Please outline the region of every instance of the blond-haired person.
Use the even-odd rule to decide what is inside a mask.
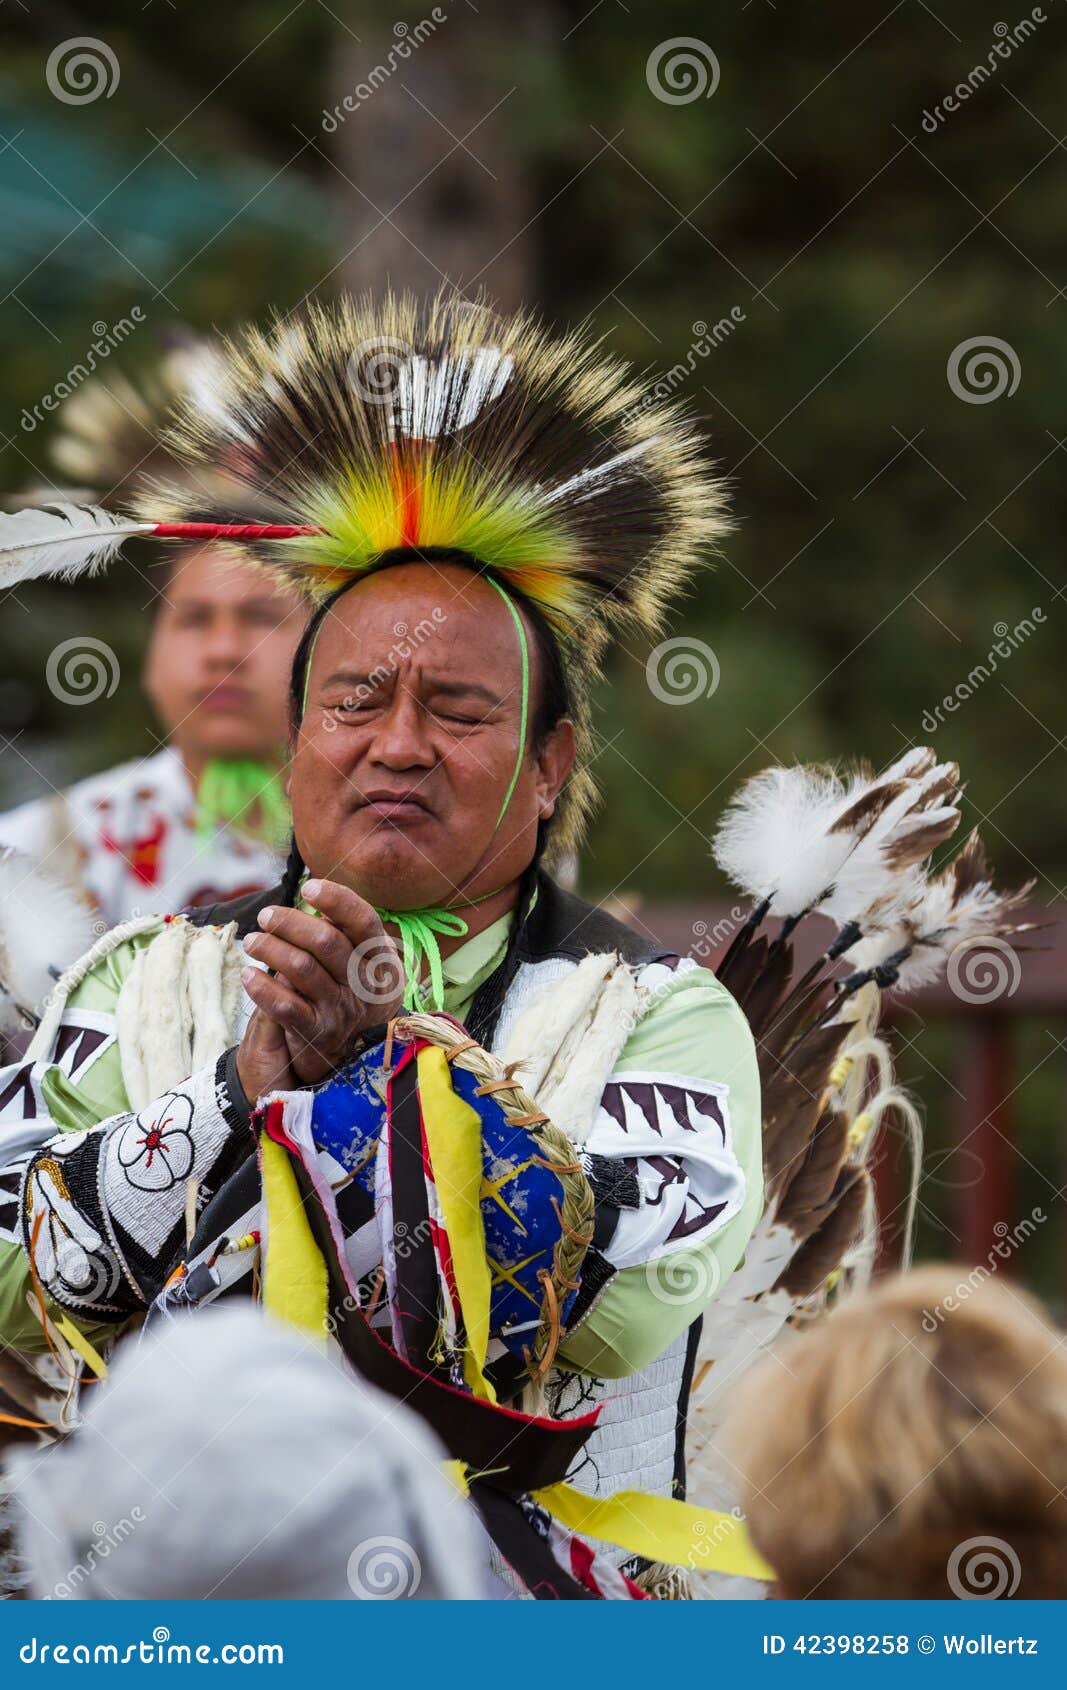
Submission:
[[[740,1387],[728,1432],[729,1451],[744,1475],[742,1502],[754,1541],[778,1574],[777,1595],[793,1599],[1006,1597],[1050,1599],[1067,1595],[1067,1350],[1037,1302],[1004,1279],[980,1278],[957,1267],[927,1267],[889,1279],[843,1305],[807,1333],[798,1333]]]

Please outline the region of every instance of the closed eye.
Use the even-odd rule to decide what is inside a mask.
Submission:
[[[432,713],[440,719],[457,725],[470,726],[482,725],[488,718],[482,716],[470,715],[454,710],[437,710]]]
[[[376,708],[376,703],[374,699],[364,699],[348,697],[327,706],[328,709],[343,716],[352,716],[368,713]]]

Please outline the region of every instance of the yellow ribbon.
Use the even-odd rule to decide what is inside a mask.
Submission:
[[[668,1498],[635,1491],[620,1491],[607,1498],[593,1498],[562,1481],[531,1493],[566,1528],[647,1558],[700,1571],[712,1571],[768,1581],[775,1579],[774,1571],[753,1546],[744,1522],[734,1516]]]
[[[327,1328],[328,1282],[326,1262],[313,1237],[287,1151],[264,1133],[261,1138],[262,1191],[267,1220],[262,1302],[275,1315],[325,1342]]]
[[[108,1366],[94,1346],[81,1330],[64,1314],[52,1314],[53,1323],[67,1342],[79,1353],[92,1373],[99,1379],[107,1379],[109,1371]]]
[[[477,1112],[453,1091],[451,1074],[443,1049],[426,1045],[416,1056],[422,1117],[436,1189],[448,1238],[453,1272],[465,1332],[464,1379],[476,1398],[496,1403],[495,1390],[484,1374],[489,1338],[491,1276],[487,1257],[480,1199],[483,1175],[481,1123]]]

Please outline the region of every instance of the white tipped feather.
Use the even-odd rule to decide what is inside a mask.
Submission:
[[[943,871],[927,880],[909,915],[914,949],[899,968],[898,990],[910,991],[940,974],[962,949],[977,949],[987,943],[990,949],[1004,949],[1006,937],[1030,930],[1033,924],[1018,921],[1017,912],[1032,891],[1033,882],[1009,893],[995,888],[978,836],[975,832]]]
[[[953,763],[930,765],[915,779],[898,773],[891,782],[888,771],[876,780],[857,783],[841,813],[845,816],[880,786],[890,791],[894,785],[902,788],[858,831],[845,829],[853,844],[842,864],[829,896],[819,904],[820,911],[840,925],[850,921],[869,926],[872,913],[901,898],[902,893],[913,883],[918,864],[959,825],[959,812],[954,801],[944,802],[945,796],[955,797],[958,771]]]
[[[152,532],[153,524],[118,516],[99,507],[60,503],[37,510],[22,510],[12,515],[0,515],[0,588],[9,588],[22,582],[43,577],[69,580],[104,569],[117,553],[125,537]]]
[[[918,779],[928,773],[935,765],[935,752],[931,747],[917,746],[911,748],[879,776],[880,781],[894,781],[901,778]]]
[[[918,943],[910,921],[899,919],[885,925],[883,929],[870,933],[848,952],[847,960],[850,970],[865,971],[881,966],[891,956]],[[942,973],[946,957],[939,947],[922,944],[898,967],[900,972],[894,987],[898,990],[914,990],[931,983]]]
[[[848,968],[853,971],[866,971],[882,964],[890,955],[904,947],[910,942],[906,923],[894,915],[884,926],[869,932],[847,951]]]
[[[944,929],[949,919],[953,903],[953,888],[949,873],[930,877],[920,866],[911,881],[889,905],[867,935],[848,954],[849,967],[855,970],[866,970],[882,964],[891,955],[917,944],[924,946],[905,965],[908,983],[905,989],[914,989],[935,979],[943,967],[945,958],[941,951],[927,942]]]
[[[18,852],[0,849],[0,1026],[10,1031],[18,1027],[26,1015],[35,1018],[59,975],[92,945],[95,937],[92,912],[74,889],[40,869]]]
[[[1031,890],[1030,884],[1012,892],[1000,892],[994,885],[976,832],[942,871],[933,876],[919,870],[912,886],[888,907],[883,922],[849,952],[849,965],[858,970],[874,967],[905,947],[912,953],[898,965],[897,991],[910,992],[937,979],[948,965],[953,952],[988,940],[994,948],[1005,936],[1027,930],[1029,925],[1016,920],[1016,912]]]

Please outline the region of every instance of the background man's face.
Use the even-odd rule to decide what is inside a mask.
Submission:
[[[574,756],[571,724],[561,724],[537,755],[527,749],[504,820],[496,824],[517,760],[521,711],[521,660],[518,633],[506,604],[492,586],[459,566],[415,563],[389,567],[349,591],[327,615],[315,643],[304,715],[292,763],[290,795],[298,844],[312,873],[347,884],[377,905],[410,908],[447,902],[460,887],[467,898],[499,889],[516,879],[534,855],[539,820],[550,814]],[[537,649],[529,631],[531,716],[542,685]]]
[[[295,595],[277,591],[264,571],[223,558],[206,548],[182,555],[169,580],[154,623],[144,670],[144,688],[169,736],[193,765],[214,757],[276,758],[286,739],[287,685],[292,656],[307,617],[307,606]]]

